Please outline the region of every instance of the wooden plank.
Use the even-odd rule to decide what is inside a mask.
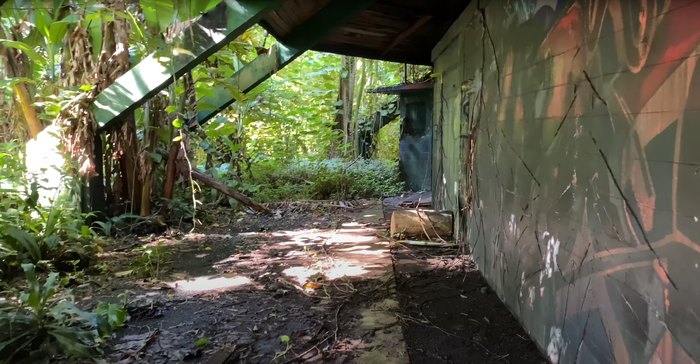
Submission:
[[[286,24],[278,14],[279,10],[274,10],[269,12],[269,14],[265,18],[264,22],[268,25],[265,27],[269,29],[270,33],[279,35],[282,34],[286,34],[290,31]]]
[[[285,45],[279,44],[271,49],[267,55],[261,55],[238,71],[226,84],[216,87],[211,94],[199,100],[197,104],[198,115],[197,119],[201,125],[233,103],[237,95],[248,92],[295,59],[305,51],[319,42],[334,31],[348,19],[364,9],[376,0],[356,0],[354,1],[333,1],[320,10],[311,18],[293,30],[284,40]]]
[[[332,42],[324,42],[311,48],[316,51],[326,52],[366,58],[373,59],[379,59],[386,61],[422,65],[431,65],[430,55],[422,49],[417,49],[412,52],[407,51],[403,52],[390,51],[385,55],[379,58],[380,48],[374,47],[362,47],[351,44],[353,43],[344,44],[340,44]]]
[[[211,94],[201,98],[197,103],[197,120],[199,124],[203,124],[217,114],[236,101],[236,96],[250,91],[280,69],[304,52],[297,49],[285,47],[280,44],[276,44],[270,50],[268,54],[260,55],[233,75],[225,84],[215,87]]]
[[[380,57],[385,55],[400,43],[422,26],[433,18],[429,14],[421,17],[409,27],[396,36],[390,43],[382,52],[380,55]]]
[[[281,0],[230,0],[221,3],[216,8],[204,15],[166,47],[151,54],[128,72],[118,78],[116,82],[99,94],[93,104],[92,109],[100,131],[119,124],[123,115],[132,111],[218,50],[241,34],[260,19],[268,11],[279,4]]]
[[[447,240],[452,238],[453,232],[453,216],[451,211],[441,211],[417,209],[399,210],[393,212],[390,222],[390,233],[392,237],[410,237]]]

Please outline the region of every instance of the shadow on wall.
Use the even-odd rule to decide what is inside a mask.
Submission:
[[[473,174],[459,173],[461,200],[472,202],[466,209],[466,222],[462,227],[479,266],[486,278],[553,362],[691,363],[700,359],[700,266],[700,152],[700,73],[697,62],[700,39],[700,1],[553,1],[549,3],[513,0],[473,2],[436,50],[436,74],[458,66],[462,71],[444,74],[443,84],[479,81],[474,93],[436,96],[436,122],[442,122],[444,131],[459,123],[466,137],[465,125],[475,117]],[[474,106],[442,121],[438,114],[459,103]],[[434,183],[444,188],[456,181],[437,175]],[[438,156],[443,164],[464,154]],[[462,135],[436,140],[456,144]],[[459,209],[455,202],[445,200],[446,208]],[[434,150],[454,150],[447,143]]]

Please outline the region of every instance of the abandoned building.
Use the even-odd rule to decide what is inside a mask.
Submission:
[[[402,94],[402,99],[424,99],[429,103],[403,113],[422,115],[401,141],[432,136],[419,145],[430,149],[424,158],[414,151],[402,156],[402,163],[423,165],[422,176],[413,176],[416,189],[432,190],[434,204],[455,214],[454,234],[468,247],[485,278],[552,362],[575,363],[691,363],[700,357],[700,245],[700,112],[700,76],[697,59],[700,42],[700,2],[681,0],[638,1],[604,0],[532,1],[524,0],[491,1],[307,0],[226,1],[196,22],[175,42],[188,51],[164,60],[157,53],[139,64],[96,98],[95,117],[101,126],[119,122],[120,116],[136,107],[257,22],[281,42],[239,71],[229,82],[245,93],[308,49],[433,66],[431,89]],[[224,87],[198,102],[198,123],[203,123],[236,100]]]

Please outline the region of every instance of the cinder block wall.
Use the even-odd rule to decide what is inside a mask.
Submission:
[[[700,1],[478,1],[474,0],[433,51],[436,81],[434,101],[433,190],[437,206],[462,212],[457,229],[470,247],[482,273],[553,362],[574,363],[686,363],[700,361],[700,71],[698,61],[700,42]]]

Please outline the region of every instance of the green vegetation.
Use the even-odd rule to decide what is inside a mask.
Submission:
[[[396,162],[381,160],[365,160],[359,159],[348,161],[344,161],[340,159],[331,159],[315,162],[304,160],[294,162],[282,168],[262,165],[254,169],[253,178],[254,183],[240,186],[240,190],[247,191],[261,202],[274,201],[316,199],[325,199],[344,200],[379,197],[396,194],[403,191],[403,183],[399,181]]]
[[[40,362],[99,357],[106,338],[126,320],[123,306],[104,303],[78,304],[66,283],[82,285],[111,236],[155,217],[175,223],[190,219],[196,224],[197,209],[204,203],[223,203],[238,207],[240,203],[192,176],[197,170],[261,203],[286,200],[374,198],[399,193],[404,187],[397,174],[398,122],[381,130],[375,159],[361,160],[357,147],[360,133],[377,112],[394,98],[365,92],[373,88],[402,82],[406,78],[404,65],[308,51],[248,94],[233,89],[237,102],[204,125],[194,125],[197,101],[276,42],[256,25],[137,109],[124,115],[121,125],[99,131],[89,109],[92,98],[156,49],[175,50],[167,41],[189,20],[219,4],[221,0],[181,1],[31,0],[2,2],[0,13],[0,107],[4,116],[0,123],[0,274],[3,290],[0,299],[0,362]],[[165,246],[139,246],[130,268],[136,276],[158,278],[170,257]],[[410,66],[410,75],[418,77],[428,70]],[[208,345],[202,338],[195,346]],[[287,336],[285,352],[291,347]]]
[[[167,248],[159,243],[157,246],[144,246],[136,248],[135,251],[139,253],[138,257],[132,263],[132,273],[140,277],[147,277],[153,279],[158,279],[160,276],[165,266],[170,261],[170,255],[167,250]]]
[[[58,273],[50,273],[42,284],[36,274],[34,264],[22,264],[26,275],[27,289],[10,291],[7,301],[0,302],[0,358],[9,363],[28,363],[47,362],[51,360],[70,360],[93,357],[101,353],[100,344],[110,337],[111,333],[125,322],[126,316],[123,308],[114,304],[101,303],[94,311],[85,311],[77,307],[68,289],[62,289],[67,279],[60,279]]]
[[[81,264],[80,259],[93,253],[98,247],[96,236],[84,223],[85,215],[80,212],[80,206],[76,204],[76,197],[71,192],[74,188],[75,181],[66,177],[61,190],[54,191],[46,191],[42,180],[25,178],[24,154],[16,142],[0,144],[0,166],[5,177],[0,188],[0,253],[0,269],[6,274],[18,271],[22,263],[38,264],[44,268],[64,268],[68,257],[74,257],[78,260],[72,263]],[[41,196],[49,192],[52,196],[42,205]]]

